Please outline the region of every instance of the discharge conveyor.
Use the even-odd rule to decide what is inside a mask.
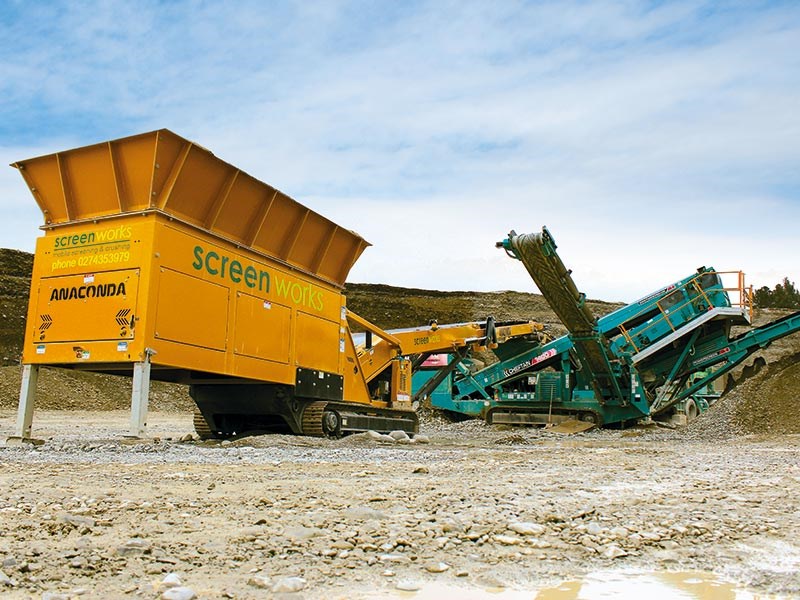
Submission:
[[[513,230],[506,239],[496,245],[504,249],[511,256],[521,261],[547,302],[568,330],[576,351],[581,366],[590,371],[599,399],[611,395],[621,400],[625,397],[621,392],[618,379],[609,360],[611,353],[607,339],[598,331],[597,319],[585,303],[586,296],[579,291],[570,273],[556,252],[557,245],[547,228],[543,226],[542,233],[516,234]]]

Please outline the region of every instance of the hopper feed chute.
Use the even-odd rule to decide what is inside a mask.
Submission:
[[[341,227],[274,188],[213,155],[210,151],[163,128],[151,132],[17,162],[12,165],[19,169],[44,215],[45,229],[128,214],[157,211],[231,242],[288,265],[314,277],[341,287],[354,263],[369,244],[356,233]]]

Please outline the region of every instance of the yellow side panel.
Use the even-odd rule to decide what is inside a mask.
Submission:
[[[327,285],[321,285],[304,274],[290,271],[274,261],[222,243],[208,236],[204,237],[192,230],[178,229],[179,225],[160,227],[154,251],[159,255],[158,260],[163,267],[190,274],[207,281],[230,288],[232,294],[238,292],[259,297],[274,304],[279,304],[312,313],[331,321],[340,319],[341,294]]]
[[[43,278],[39,285],[37,303],[37,321],[32,329],[32,343],[93,341],[106,340],[129,340],[134,338],[135,312],[139,280],[139,269],[126,270]]]
[[[113,167],[116,174],[118,192],[120,199],[121,210],[126,211],[143,210],[149,207],[151,202],[151,181],[154,168],[155,141],[149,136],[138,136],[121,143],[115,142],[108,142],[114,162]],[[155,171],[162,172],[161,164]]]
[[[189,222],[202,227],[211,214],[218,196],[223,192],[223,185],[227,177],[231,176],[232,170],[228,168],[209,152],[196,146],[192,146],[181,166],[180,174],[168,189],[169,196],[162,196],[161,201],[169,204],[170,212]]]
[[[228,354],[225,352],[162,339],[157,341],[154,346],[157,353],[152,359],[153,364],[192,370],[215,374],[231,374],[227,366]]]
[[[297,316],[296,339],[296,361],[298,366],[336,373],[339,372],[340,341],[339,330],[340,326],[338,322],[333,322],[298,311]],[[340,351],[344,353],[344,347]]]
[[[290,254],[288,256],[288,260],[293,263],[303,265],[314,265],[316,269],[318,262],[318,256],[321,257],[322,250],[319,246],[324,246],[329,237],[334,233],[329,222],[319,215],[315,213],[309,212],[305,217],[301,230],[303,236],[303,240],[316,240],[315,244],[307,243],[295,243]]]
[[[272,202],[267,217],[256,236],[253,246],[269,255],[285,260],[292,244],[297,238],[302,221],[309,209],[295,202],[286,196],[278,194]]]
[[[65,222],[76,217],[68,213],[60,169],[59,157],[54,154],[29,161],[20,171],[33,196],[43,213],[45,224]]]
[[[294,385],[296,380],[296,368],[291,365],[282,364],[249,357],[242,355],[234,355],[232,372],[237,376],[256,380]]]
[[[117,190],[117,183],[112,163],[112,156],[108,145],[101,144],[78,149],[69,153],[59,154],[63,186],[70,217],[74,219],[89,216],[100,216],[120,213],[121,210]],[[85,173],[91,173],[91,177],[87,177]]]
[[[217,350],[225,350],[226,346],[229,293],[228,288],[168,269],[162,268],[160,274],[155,331],[156,338]]]
[[[166,130],[162,130],[143,135],[155,138],[154,142],[155,150],[155,161],[149,161],[152,171],[147,180],[152,186],[150,193],[153,200],[159,200],[162,194],[167,194],[170,187],[170,182],[175,180],[180,170],[181,158],[185,156],[191,146],[190,142],[179,137]],[[127,145],[127,141],[132,138],[118,140],[122,145]]]
[[[337,227],[326,250],[319,258],[319,264],[318,273],[323,277],[335,281],[344,281],[352,265],[363,251],[364,247],[357,238],[354,238],[353,232]]]
[[[260,225],[263,218],[264,208],[275,194],[274,190],[255,179],[239,172],[229,194],[229,198],[236,200],[228,201],[214,217],[213,225],[216,230],[227,238],[247,244],[252,242],[251,236]]]
[[[288,364],[289,360],[290,342],[291,308],[259,298],[239,292],[237,296],[237,302],[234,335],[234,352],[241,355]]]

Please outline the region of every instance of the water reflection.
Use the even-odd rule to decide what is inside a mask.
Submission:
[[[467,587],[436,582],[425,583],[417,592],[404,592],[396,590],[387,590],[382,594],[369,593],[361,598],[401,598],[409,600],[443,600],[447,599],[470,600],[603,600],[768,600],[774,596],[754,593],[734,584],[722,581],[712,573],[700,572],[665,572],[647,573],[616,571],[590,573],[581,580],[563,582],[557,586],[526,591],[498,588]]]
[[[684,600],[753,600],[767,597],[755,595],[732,584],[720,581],[714,574],[700,572],[656,573],[599,572],[587,575],[583,580],[566,582],[556,587],[537,591],[531,597],[537,600],[572,600],[637,599],[658,600],[665,599]]]

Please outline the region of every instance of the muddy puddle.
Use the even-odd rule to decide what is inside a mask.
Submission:
[[[608,600],[615,599],[646,600],[769,600],[777,596],[754,593],[740,586],[722,580],[712,573],[700,572],[669,572],[647,573],[618,571],[590,573],[581,580],[565,581],[556,586],[531,590],[515,590],[503,588],[481,588],[442,584],[433,582],[422,585],[418,591],[387,590],[376,595],[374,591],[361,597],[413,600],[442,600],[451,598],[461,600]]]

